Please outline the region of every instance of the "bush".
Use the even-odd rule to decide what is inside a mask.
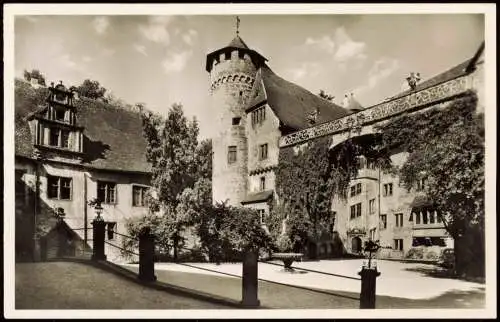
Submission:
[[[421,248],[411,248],[406,255],[406,258],[411,259],[423,259],[424,257],[423,253],[423,249]]]
[[[436,260],[438,259],[438,255],[433,251],[429,251],[425,256],[426,259],[431,260]]]

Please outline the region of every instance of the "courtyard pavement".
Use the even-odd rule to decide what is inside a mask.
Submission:
[[[231,309],[231,307],[220,305],[183,296],[176,295],[146,287],[118,276],[114,273],[109,272],[84,264],[69,262],[45,262],[41,263],[15,263],[15,306],[16,310],[29,309],[47,309],[51,310],[68,309],[183,309]]]
[[[407,263],[383,260],[376,260],[377,266],[381,274],[377,280],[376,292],[377,296],[385,296],[405,299],[420,300],[430,299],[454,292],[484,292],[486,285],[454,279],[429,276],[428,272],[440,269],[431,264]],[[317,289],[354,293],[359,295],[361,287],[361,281],[346,278],[301,271],[292,274],[283,271],[281,267],[264,263],[259,263],[259,279],[302,287]],[[241,276],[243,266],[239,263],[225,263],[218,265],[210,263],[190,263],[186,265],[171,263],[155,263],[155,271],[166,271],[192,273],[228,277],[228,276],[200,269],[201,268],[234,275]],[[328,260],[297,262],[293,264],[294,267],[308,269],[351,277],[359,279],[358,273],[365,259],[349,259],[347,260]],[[120,264],[126,267],[137,268],[138,264]]]

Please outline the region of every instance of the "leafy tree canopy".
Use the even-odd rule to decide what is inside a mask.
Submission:
[[[94,99],[103,99],[107,90],[105,89],[107,88],[102,87],[99,82],[94,80],[87,79],[85,80],[84,80],[82,84],[77,87],[77,91],[80,96],[89,98]]]
[[[37,79],[39,84],[43,86],[47,85],[46,84],[45,76],[37,69],[34,69],[30,72],[24,69],[24,77],[26,81],[31,81],[32,78]]]

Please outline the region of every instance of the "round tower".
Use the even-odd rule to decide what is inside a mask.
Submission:
[[[251,50],[237,34],[230,44],[207,55],[206,70],[209,74],[209,79],[211,99],[211,109],[216,117],[213,126],[217,131],[212,139],[213,157],[212,182],[212,192],[213,202],[229,200],[229,205],[239,205],[247,193],[248,170],[247,166],[248,154],[247,136],[245,131],[246,119],[245,110],[258,68],[267,60],[255,51]]]

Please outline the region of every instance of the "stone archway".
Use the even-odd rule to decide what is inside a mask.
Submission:
[[[351,243],[351,249],[352,253],[361,253],[362,249],[362,243],[360,238],[356,236],[357,237],[353,237]]]

